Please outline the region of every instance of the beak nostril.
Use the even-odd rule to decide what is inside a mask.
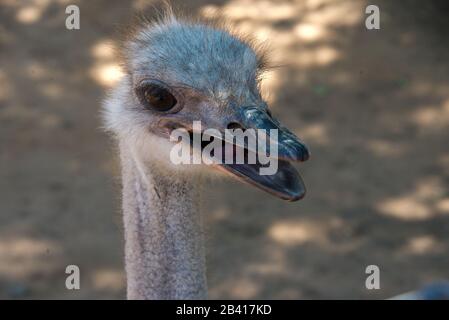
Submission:
[[[235,130],[236,129],[242,129],[242,130],[244,129],[243,126],[236,122],[232,122],[227,125],[227,129]]]

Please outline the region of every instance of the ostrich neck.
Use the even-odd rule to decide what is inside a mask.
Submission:
[[[199,208],[199,191],[196,183],[186,178],[175,178],[149,166],[143,166],[139,159],[133,155],[129,148],[122,143],[120,147],[122,164],[123,186],[123,206],[125,241],[125,258],[127,278],[127,294],[129,299],[201,299],[206,297],[205,255],[204,249],[202,223]]]

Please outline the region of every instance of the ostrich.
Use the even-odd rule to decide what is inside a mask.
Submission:
[[[260,93],[258,78],[265,64],[262,55],[247,41],[220,27],[178,18],[171,13],[153,22],[148,22],[138,28],[123,42],[123,52],[125,75],[104,101],[103,112],[105,127],[111,132],[118,143],[121,161],[123,192],[122,202],[125,242],[125,260],[128,299],[202,299],[207,297],[202,221],[199,208],[200,188],[206,167],[219,170],[283,199],[293,201],[298,200],[304,196],[305,188],[300,176],[290,162],[306,160],[309,156],[306,146],[293,134],[272,117]],[[170,160],[169,153],[174,144],[168,137],[174,128],[183,128],[192,133],[192,122],[199,119],[204,126],[222,131],[228,128],[261,128],[278,130],[278,171],[272,175],[260,175],[257,170],[262,164],[174,165]]]

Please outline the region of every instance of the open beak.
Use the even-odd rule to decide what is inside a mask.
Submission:
[[[209,135],[215,139],[219,139],[226,150],[230,150],[226,147],[229,143],[234,156],[238,149],[244,152],[246,160],[250,153],[257,155],[255,163],[249,161],[226,163],[226,152],[222,154],[222,159],[215,158],[213,162],[214,167],[244,182],[257,187],[284,200],[296,201],[304,197],[306,189],[301,177],[296,169],[290,163],[306,161],[311,156],[304,143],[294,134],[282,125],[262,108],[255,106],[235,108],[228,116],[209,114],[207,110],[201,110],[192,114],[178,114],[168,120],[162,120],[159,127],[167,129],[166,133],[176,128],[183,128],[191,135],[205,132],[198,132],[192,126],[191,121],[200,120],[210,128],[215,128],[220,135]],[[231,136],[231,139],[222,133],[225,129],[229,128],[231,123],[234,130],[236,126],[249,134],[254,133],[257,144],[248,144],[248,140],[238,141]],[[262,174],[264,168],[271,165],[275,161],[275,170]],[[209,143],[200,145],[201,153]],[[270,161],[260,161],[261,155]],[[262,144],[259,135],[261,131],[263,135]],[[198,149],[200,147],[191,145],[191,147]]]
[[[306,189],[302,179],[297,170],[292,166],[290,162],[300,162],[305,161],[309,158],[310,154],[307,148],[303,142],[285,127],[282,127],[278,121],[266,113],[263,109],[255,107],[245,107],[239,109],[239,122],[244,129],[265,129],[268,135],[266,143],[264,143],[266,155],[270,155],[272,161],[277,161],[277,169],[273,174],[261,175],[259,170],[264,166],[258,161],[254,164],[228,164],[224,163],[219,165],[219,168],[241,180],[257,187],[282,199],[290,201],[296,201],[304,197]],[[261,152],[246,145],[247,152]],[[277,138],[269,133],[273,129],[277,132]],[[277,150],[277,155],[272,155],[275,147]]]

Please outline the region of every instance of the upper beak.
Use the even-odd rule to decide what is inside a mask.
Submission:
[[[264,110],[256,107],[244,107],[240,109],[240,118],[244,128],[264,129],[267,133],[270,139],[269,143],[264,146],[268,149],[266,151],[271,154],[269,149],[270,145],[277,148],[278,152],[277,158],[280,159],[290,161],[305,161],[309,159],[310,155],[309,151],[305,144],[294,134],[286,128],[281,125],[280,122],[271,116]],[[277,135],[276,140],[271,134],[271,130],[277,130]]]

